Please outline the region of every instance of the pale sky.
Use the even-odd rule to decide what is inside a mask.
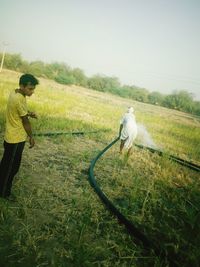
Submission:
[[[151,91],[158,91],[164,94],[168,94],[176,90],[184,89],[192,93],[200,101],[200,0],[0,0],[0,51],[3,50],[3,42],[8,43],[7,52],[21,54],[24,59],[29,61],[40,60],[49,63],[54,61],[63,62],[73,68],[77,67],[82,69],[88,77],[96,74],[101,74],[118,77],[122,84],[134,85],[145,88]]]

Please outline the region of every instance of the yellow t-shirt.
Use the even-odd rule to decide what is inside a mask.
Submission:
[[[11,92],[9,97],[8,100],[6,114],[6,124],[5,135],[4,140],[8,143],[17,143],[22,142],[26,140],[27,136],[26,132],[23,126],[21,117],[27,115],[28,112],[27,107],[26,101],[26,97],[19,93],[15,92],[15,90]]]

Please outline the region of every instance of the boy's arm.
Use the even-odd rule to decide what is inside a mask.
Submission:
[[[34,138],[33,138],[32,134],[32,130],[30,122],[28,118],[28,115],[23,116],[21,117],[23,126],[29,138],[29,141],[30,147],[28,148],[32,148],[35,144]]]

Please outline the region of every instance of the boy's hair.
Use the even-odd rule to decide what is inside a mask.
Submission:
[[[25,74],[21,76],[19,80],[19,85],[22,85],[27,86],[29,84],[36,86],[38,83],[39,85],[39,82],[33,75],[29,74]]]

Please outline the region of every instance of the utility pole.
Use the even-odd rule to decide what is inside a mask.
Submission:
[[[2,72],[3,66],[5,55],[6,50],[6,46],[8,46],[8,44],[4,42],[3,45],[4,49],[3,47],[3,52],[1,62],[0,68],[0,72]]]

